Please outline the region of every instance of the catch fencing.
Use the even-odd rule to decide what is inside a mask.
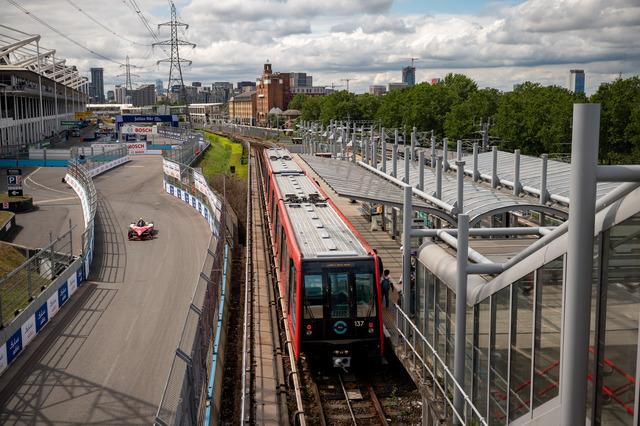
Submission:
[[[230,257],[237,221],[232,211],[228,209],[222,196],[213,190],[199,171],[188,166],[203,150],[196,154],[195,147],[201,147],[199,137],[191,138],[193,143],[186,142],[182,155],[172,156],[177,150],[163,154],[164,190],[198,211],[208,223],[212,233],[206,256],[187,315],[180,341],[177,347],[155,420],[156,425],[182,425],[209,424],[220,415],[219,405],[222,379],[223,357],[226,335],[224,327],[228,311],[225,307],[225,295],[230,285],[230,276],[227,272],[231,261]],[[184,159],[187,163],[171,159]]]
[[[109,160],[92,158],[92,161],[83,165],[78,159],[73,159],[69,163],[65,180],[74,190],[80,199],[83,213],[83,227],[81,238],[81,250],[79,255],[74,255],[73,232],[81,232],[77,227],[70,225],[70,229],[60,236],[51,240],[47,246],[31,253],[27,261],[0,280],[0,374],[4,372],[59,310],[73,295],[89,275],[94,248],[94,225],[97,202],[97,195],[92,177],[129,159],[122,151],[111,151]],[[92,170],[85,168],[87,164],[93,166]]]
[[[293,133],[293,129],[277,129],[260,127],[221,122],[215,122],[204,127],[215,132],[223,132],[230,135],[239,135],[267,139],[280,139],[284,137],[290,137]]]

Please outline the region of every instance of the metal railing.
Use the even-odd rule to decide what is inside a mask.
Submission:
[[[223,122],[217,122],[202,126],[209,130],[227,133],[233,135],[240,135],[261,138],[279,138],[285,136],[289,136],[293,133],[293,129],[279,129],[259,127]]]
[[[219,237],[212,234],[203,266],[187,315],[178,347],[176,351],[155,420],[157,425],[184,425],[203,424],[205,407],[212,403],[208,399],[208,381],[215,366],[212,362],[216,348],[215,342],[219,340],[219,330],[216,326],[219,320],[221,301],[226,283],[224,282],[227,256],[225,227],[222,227]]]
[[[213,220],[213,230],[205,259],[183,329],[180,341],[174,357],[155,420],[156,425],[184,425],[203,424],[205,413],[216,417],[220,415],[219,407],[216,408],[213,394],[218,390],[209,379],[218,375],[212,373],[222,366],[217,361],[220,340],[224,332],[222,328],[227,271],[230,262],[229,248],[232,244],[235,216],[226,206],[224,198],[207,185],[206,191],[210,194],[201,194],[200,200],[208,209]],[[199,186],[204,178],[200,174],[198,186],[196,185],[195,170],[189,166],[204,150],[201,146],[202,134],[196,134],[186,138],[182,149],[163,152],[164,157],[177,163],[180,168],[180,179],[165,174],[165,181],[176,188],[188,193],[192,196],[205,189]],[[220,205],[213,205],[208,195],[218,199]],[[220,212],[219,219],[216,215],[216,210]]]
[[[201,133],[186,135],[181,139],[182,143],[179,149],[164,150],[162,153],[163,157],[169,160],[179,163],[188,165],[193,163],[209,146],[209,142],[205,140],[204,136]]]
[[[123,146],[108,149],[103,147],[99,148],[95,148],[92,146],[78,148],[78,147],[71,148],[71,158],[74,158],[73,163],[81,164],[86,171],[96,168],[105,163],[119,159],[128,155],[128,149],[126,144],[122,145]],[[73,164],[70,161],[70,166]]]
[[[50,243],[38,250],[17,268],[0,279],[0,327],[7,325],[21,312],[75,260],[73,253],[73,235],[74,227],[70,224],[69,230],[54,239],[50,233]]]
[[[70,162],[67,168],[67,173],[76,179],[85,190],[87,197],[87,206],[83,206],[83,213],[86,209],[85,218],[85,227],[82,234],[82,248],[81,257],[88,260],[89,265],[93,257],[95,217],[97,206],[97,193],[90,172],[81,164],[75,160]]]
[[[448,406],[454,418],[463,425],[474,424],[488,426],[487,420],[480,413],[464,389],[456,380],[453,373],[432,345],[420,331],[411,319],[396,303],[394,306],[396,314],[395,330],[390,330],[396,339],[396,344],[402,345],[405,354],[412,358],[414,366],[420,369],[423,381],[429,381],[434,384],[434,391],[437,391]],[[456,391],[460,392],[464,401],[464,405],[461,412],[454,407],[453,395]]]

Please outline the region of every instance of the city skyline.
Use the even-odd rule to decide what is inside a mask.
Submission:
[[[353,1],[343,5],[336,1],[321,7],[294,0],[276,3],[281,7],[272,7],[267,0],[235,1],[215,4],[202,0],[184,0],[176,2],[180,19],[191,25],[185,37],[199,42],[195,49],[183,49],[181,56],[194,60],[193,66],[184,68],[185,85],[197,80],[207,84],[216,81],[255,81],[267,58],[281,71],[311,73],[317,85],[341,84],[341,78],[353,78],[349,89],[358,93],[366,92],[369,86],[401,81],[402,68],[411,64],[410,57],[416,57],[416,83],[442,77],[450,72],[460,72],[476,80],[479,86],[510,90],[513,85],[527,80],[546,85],[552,84],[567,87],[568,69],[583,68],[588,76],[585,90],[589,94],[596,90],[600,83],[613,80],[617,75],[631,76],[640,68],[640,49],[633,39],[640,29],[640,9],[632,0],[564,2],[548,0],[511,1],[433,2],[402,0]],[[128,54],[136,67],[134,83],[153,83],[157,79],[167,80],[168,67],[155,65],[155,61],[166,55],[160,49],[148,47],[153,41],[133,10],[125,4],[109,5],[92,0],[83,3],[83,11],[99,19],[123,39],[117,37],[96,25],[69,3],[63,2],[52,10],[48,1],[34,0],[21,5],[65,34],[98,53],[119,62]],[[54,48],[89,77],[91,67],[104,68],[105,92],[122,82],[117,64],[94,56],[36,22],[20,11],[8,6],[3,21],[26,32],[41,34],[47,48]],[[139,3],[152,28],[168,19],[167,2],[147,0]]]

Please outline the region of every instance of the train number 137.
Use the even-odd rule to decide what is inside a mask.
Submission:
[[[358,320],[354,321],[355,328],[356,327],[362,327],[364,325],[364,321],[362,320]]]

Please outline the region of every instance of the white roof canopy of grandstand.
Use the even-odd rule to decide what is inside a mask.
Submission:
[[[570,196],[569,190],[570,182],[571,164],[552,160],[547,161],[547,190],[552,201],[568,204]],[[541,172],[543,159],[525,155],[520,155],[520,172],[519,179],[524,191],[538,197],[541,184]],[[514,178],[515,153],[497,151],[497,174],[500,179],[513,182]],[[492,151],[478,154],[478,172],[490,176],[492,172],[493,156]],[[618,183],[600,182],[597,186],[597,199],[601,198],[619,185]],[[465,173],[469,175],[473,174],[473,156],[463,157]],[[452,164],[452,169],[457,168]]]
[[[49,49],[39,45],[40,35],[34,35],[0,24],[0,70],[19,71],[30,71],[71,88],[77,89],[88,81],[86,77],[82,77],[75,66],[67,66],[65,58],[55,58],[55,49]]]

